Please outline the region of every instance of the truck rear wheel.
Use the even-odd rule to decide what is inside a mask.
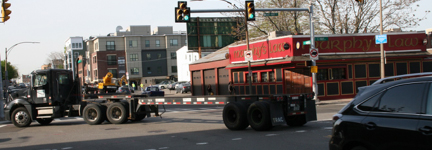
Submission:
[[[105,113],[100,105],[93,104],[89,104],[84,108],[83,113],[83,118],[88,124],[92,125],[101,124],[106,118],[106,117]]]
[[[18,107],[18,108],[14,110],[12,114],[11,119],[14,125],[18,127],[26,127],[30,125],[31,123],[31,117],[29,113],[26,108],[22,107]]]
[[[270,130],[272,127],[271,119],[270,115],[269,106],[267,103],[263,102],[253,102],[255,103],[251,104],[247,112],[247,118],[250,125],[253,129],[257,131],[261,131]]]
[[[35,120],[37,121],[37,122],[42,125],[48,125],[54,120],[51,118],[39,118]]]
[[[304,126],[302,125],[306,124],[307,120],[306,122],[306,116],[304,115],[298,115],[294,116],[288,116],[286,117],[287,125],[292,126]]]
[[[116,102],[108,106],[107,113],[106,111],[107,118],[111,123],[115,124],[119,124],[127,122],[128,118],[127,119],[128,112],[124,104]]]
[[[236,102],[234,102],[226,104],[223,110],[223,120],[226,127],[231,130],[242,130],[246,129],[249,125],[247,119],[246,109],[244,105],[241,104]]]

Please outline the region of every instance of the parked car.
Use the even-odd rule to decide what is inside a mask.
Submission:
[[[186,83],[177,84],[176,89],[176,93],[184,93],[191,92],[191,86],[189,82],[184,82]]]
[[[128,85],[129,89],[133,94],[134,92],[134,88],[130,85]]]
[[[132,93],[129,87],[127,86],[122,86],[120,87],[119,87],[117,91],[116,92],[116,93],[131,94]]]
[[[180,82],[174,82],[170,84],[169,83],[168,88],[170,90],[175,90],[176,85]]]
[[[424,77],[419,77],[404,79],[399,79],[405,77],[412,77],[420,75],[432,75],[432,73],[418,73],[385,78],[377,81],[372,85],[365,87],[360,87],[358,92],[354,99],[333,116],[334,123],[329,146],[329,150],[370,150],[403,149],[432,149],[432,76]],[[380,81],[388,81],[395,80],[397,81],[386,82],[384,83]]]
[[[143,95],[152,96],[164,96],[164,91],[158,89],[160,88],[157,86],[148,86],[150,87],[146,87],[144,91],[142,93]]]
[[[171,80],[166,80],[168,81],[163,81],[156,85],[156,87],[157,85],[159,89],[163,89],[168,88],[169,85],[175,82]]]

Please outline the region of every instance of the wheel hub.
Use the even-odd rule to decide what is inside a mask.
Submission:
[[[20,124],[22,124],[26,122],[29,118],[27,114],[28,113],[23,112],[25,111],[21,111],[17,113],[16,112],[15,118],[16,122]]]

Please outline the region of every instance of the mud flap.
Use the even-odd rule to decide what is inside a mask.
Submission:
[[[306,120],[308,121],[312,121],[317,120],[317,116],[316,107],[315,100],[306,100],[306,109],[305,109],[307,113],[306,114]]]
[[[286,125],[286,121],[284,115],[283,106],[281,102],[270,102],[268,103],[270,106],[270,113],[271,121],[273,126],[280,125]]]

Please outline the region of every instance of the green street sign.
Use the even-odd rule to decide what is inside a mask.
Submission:
[[[311,43],[311,41],[309,40],[307,41],[303,41],[303,45],[310,45]]]
[[[328,41],[328,37],[315,37],[315,40],[318,41]]]
[[[278,16],[278,13],[264,13],[265,18],[267,16]]]

